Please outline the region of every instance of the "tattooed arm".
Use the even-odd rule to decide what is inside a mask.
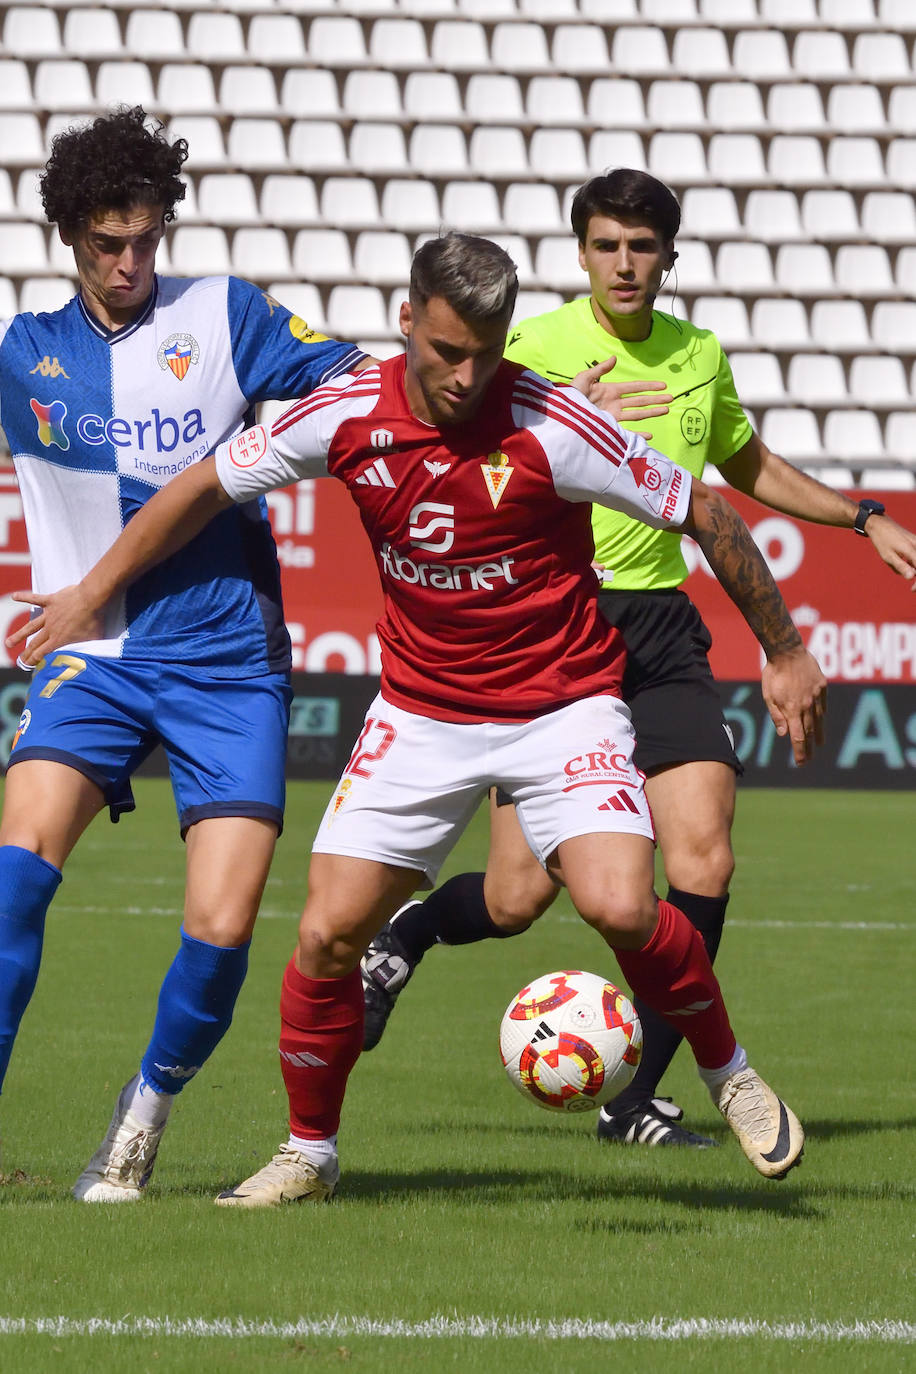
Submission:
[[[763,649],[767,662],[762,675],[763,696],[780,736],[789,735],[796,763],[802,764],[811,756],[814,743],[822,743],[827,683],[815,659],[806,651],[775,581],[741,517],[719,494],[694,478],[689,516],[682,529],[696,539],[721,585],[735,603]]]

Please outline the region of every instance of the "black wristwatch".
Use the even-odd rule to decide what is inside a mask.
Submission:
[[[885,505],[875,500],[866,498],[859,502],[858,508],[853,527],[857,534],[867,537],[865,525],[870,515],[885,515]]]

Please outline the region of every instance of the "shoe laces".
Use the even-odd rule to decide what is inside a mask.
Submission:
[[[726,1116],[740,1126],[747,1136],[753,1139],[763,1139],[773,1132],[773,1115],[764,1093],[762,1082],[756,1073],[744,1071],[727,1081],[723,1094],[722,1111]]]

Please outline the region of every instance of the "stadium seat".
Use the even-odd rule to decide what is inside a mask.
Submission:
[[[525,118],[520,83],[514,75],[505,75],[488,72],[472,74],[468,81],[465,94],[465,107],[468,118],[476,122],[503,124],[507,122],[522,122]],[[455,83],[458,117],[462,114],[460,96],[457,92],[457,80],[451,73],[437,74],[440,79]],[[442,114],[431,110],[429,118],[443,118]]]
[[[766,188],[751,190],[747,197],[744,212],[744,222],[749,237],[768,243],[777,243],[806,238],[806,233],[802,226],[798,198],[793,191]]]
[[[872,337],[877,347],[892,353],[901,353],[912,355],[916,350],[916,302],[896,302],[890,301],[876,303],[871,323]],[[0,262],[4,260],[0,255]]]
[[[467,174],[469,170],[467,146],[463,130],[457,125],[417,124],[410,135],[409,148],[409,162],[412,169],[427,175],[441,177]]]
[[[442,20],[435,24],[430,45],[430,54],[433,64],[447,70],[485,71],[490,64],[484,26],[476,20]]]
[[[304,280],[328,282],[345,281],[352,277],[352,262],[347,235],[340,229],[315,229],[307,228],[297,231],[293,246],[293,266],[298,276]]]
[[[30,168],[19,171],[16,188],[15,206],[7,218],[32,220],[43,225],[46,223],[39,187],[40,168]]]
[[[69,54],[93,60],[116,57],[123,53],[120,29],[115,11],[109,8],[86,8],[74,7],[67,12],[64,22],[62,38],[65,51]]]
[[[164,63],[160,70],[158,85],[158,106],[168,114],[218,114],[219,108],[211,68],[201,63],[173,63]]]
[[[399,124],[356,123],[352,128],[349,141],[349,159],[354,171],[373,173],[405,173],[410,170],[403,130]]]
[[[170,234],[170,251],[172,266],[176,274],[182,276],[199,276],[231,273],[232,267],[226,232],[220,227],[178,225]]]
[[[31,109],[33,101],[29,68],[24,60],[13,58],[0,58],[0,109]]]
[[[884,109],[879,91],[874,85],[852,83],[847,85],[837,84],[829,90],[827,101],[827,120],[831,128],[843,133],[884,133],[886,128]]]
[[[851,362],[849,391],[853,400],[862,406],[881,408],[892,406],[904,406],[912,402],[903,363],[899,358],[875,355],[855,357]],[[916,450],[912,456],[916,459]]]
[[[578,292],[587,290],[588,281],[579,264],[574,242],[568,233],[560,236],[546,235],[541,238],[536,246],[534,263],[535,275],[541,286],[564,292]]]
[[[350,118],[361,120],[385,120],[400,119],[403,113],[398,79],[392,71],[368,71],[360,70],[348,73],[344,83],[342,100],[343,112]]]
[[[367,56],[362,27],[356,17],[339,15],[319,15],[310,23],[307,39],[307,59],[319,66],[349,68],[354,65],[364,65]],[[379,20],[375,27],[390,21]]]
[[[760,432],[763,442],[771,451],[789,460],[817,459],[822,457],[824,453],[814,412],[809,409],[800,407],[772,407],[767,409],[762,421]]]
[[[288,162],[283,130],[278,119],[242,116],[234,119],[230,127],[227,140],[227,152],[229,161],[236,166],[254,171],[261,170],[280,170],[287,167]]]
[[[200,177],[197,189],[198,210],[202,219],[220,225],[258,224],[261,219],[253,184],[249,176],[244,173],[209,173]]]
[[[538,23],[517,22],[513,23],[496,23],[491,34],[490,59],[493,66],[501,70],[520,73],[547,72],[551,71],[551,62],[544,27]]]
[[[508,127],[480,126],[472,133],[469,146],[469,163],[476,175],[498,179],[519,178],[528,174],[528,163],[524,137],[520,129],[514,126]]]
[[[613,36],[610,67],[616,72],[644,76],[669,74],[671,66],[664,34],[660,28],[638,25],[617,27]]]
[[[34,313],[50,312],[60,309],[70,301],[75,293],[75,282],[69,278],[56,276],[27,278],[23,281],[19,294],[18,309],[23,312]]]
[[[699,0],[699,16],[706,21],[713,21],[731,25],[754,25],[760,22],[755,0]]]
[[[836,292],[830,255],[826,247],[822,245],[805,243],[783,243],[776,249],[775,276],[780,289],[791,295],[830,295]]]
[[[878,0],[878,22],[883,27],[892,30],[896,29],[906,32],[916,32],[916,15],[909,0]]]
[[[696,0],[641,0],[640,13],[647,20],[653,23],[671,26],[696,23],[698,19]]]
[[[570,17],[576,17],[578,13],[577,0],[519,0],[519,11],[524,16],[547,21],[559,20]]]
[[[675,279],[678,289],[693,294],[708,294],[720,288],[714,273],[711,251],[708,244],[701,240],[682,238],[678,240],[678,257],[672,277],[668,283],[668,290],[673,289]]]
[[[715,275],[720,287],[737,294],[756,294],[772,292],[776,289],[770,252],[764,243],[738,241],[740,242],[723,242],[719,247],[716,257]]]
[[[912,80],[912,70],[908,57],[905,41],[899,32],[861,33],[854,39],[852,51],[852,68],[857,79],[884,83],[901,80]]]
[[[649,138],[648,153],[649,171],[665,183],[677,185],[698,184],[707,181],[709,177],[703,143],[699,134],[692,132],[657,132]]]
[[[760,89],[757,84],[747,81],[724,80],[712,82],[707,93],[706,113],[710,125],[724,132],[750,131],[763,132],[767,123]]]
[[[725,349],[752,347],[755,341],[749,324],[747,306],[742,299],[734,297],[712,296],[700,296],[694,302],[691,314],[691,322],[700,328],[711,330]]]
[[[773,29],[764,30],[742,29],[736,35],[733,50],[732,66],[739,76],[756,81],[785,81],[793,75],[786,38],[781,31]]]
[[[871,350],[871,339],[864,307],[859,300],[816,300],[812,307],[810,321],[812,337],[816,345],[829,350],[839,352],[859,353]]]
[[[811,339],[806,311],[802,302],[794,299],[761,298],[754,301],[750,318],[750,331],[756,345],[780,351],[811,348]]]
[[[241,115],[276,115],[279,111],[276,85],[273,74],[266,66],[252,65],[229,65],[224,68],[219,80],[219,103],[224,110],[231,111],[234,117]]]
[[[567,124],[579,126],[585,122],[585,115],[580,84],[574,77],[535,75],[528,83],[526,98],[526,113],[531,121],[541,124],[548,122],[553,125]]]
[[[585,152],[585,147],[582,135],[578,130],[538,127],[532,134],[529,152],[529,161],[533,173],[546,179],[567,182],[583,180],[589,175],[591,168]]]
[[[818,87],[812,83],[794,82],[778,82],[771,85],[767,102],[767,118],[772,130],[785,133],[814,133],[827,130],[827,124],[822,98]]]
[[[336,121],[299,119],[290,128],[288,152],[289,163],[292,168],[312,172],[338,170],[344,170],[349,166],[341,127]]]
[[[379,220],[379,206],[376,186],[369,177],[341,176],[327,178],[320,193],[320,207],[323,220],[328,224],[346,227],[378,226]]]
[[[734,193],[729,187],[717,187],[689,186],[681,198],[682,230],[691,236],[710,240],[739,237],[745,232],[739,216]]]
[[[440,222],[440,207],[436,189],[431,181],[414,179],[390,178],[383,187],[381,202],[381,222],[388,227],[412,232],[435,230]]]
[[[234,14],[198,10],[191,14],[188,24],[186,40],[187,51],[193,57],[209,63],[231,62],[246,57],[245,44],[240,18]]]
[[[907,286],[900,278],[901,259],[908,250],[904,250],[898,255],[897,268],[897,285],[895,286],[886,249],[880,245],[870,244],[844,244],[838,248],[834,264],[834,272],[837,285],[840,291],[853,296],[880,298],[894,294],[898,288],[909,294],[916,294],[916,273]]]
[[[40,124],[35,113],[3,112],[0,115],[0,146],[3,150],[3,163],[8,167],[34,166],[45,161],[45,147]]]
[[[803,193],[801,203],[801,215],[803,227],[808,238],[821,241],[853,241],[861,236],[855,201],[851,192],[845,190],[825,189],[813,189]]]
[[[683,79],[675,80],[654,80],[649,87],[646,105],[648,122],[653,126],[662,129],[689,130],[706,128],[706,119],[700,87],[697,82]]]
[[[311,282],[294,281],[269,282],[267,289],[268,293],[312,328],[322,331],[327,327],[319,289]]]
[[[819,21],[815,0],[759,0],[761,21],[779,28],[792,27],[800,27],[808,23],[815,24]]]
[[[561,212],[558,194],[555,186],[545,183],[518,182],[507,185],[503,205],[503,216],[506,227],[512,231],[535,235],[561,233],[566,226]]]
[[[372,61],[383,69],[407,70],[412,71],[426,67],[429,63],[426,38],[422,24],[416,19],[399,17],[390,19],[380,18],[373,24],[370,37],[369,54]]]
[[[895,270],[896,288],[908,297],[916,297],[916,248],[909,246],[901,249],[896,258]],[[886,260],[885,250],[875,247],[872,251],[883,254]],[[889,291],[894,291],[892,286]]]
[[[50,110],[62,110],[81,111],[95,109],[95,99],[91,86],[88,67],[83,60],[39,60],[35,69],[33,84],[35,105]]]
[[[687,27],[677,29],[674,37],[671,64],[675,71],[689,78],[715,79],[732,75],[732,68],[724,32],[719,27]]]
[[[596,79],[591,84],[587,99],[587,118],[592,123],[603,127],[617,126],[622,130],[639,130],[647,125],[642,88],[639,82],[631,78],[613,77]]]
[[[551,48],[553,68],[558,72],[582,74],[606,72],[611,64],[604,30],[597,25],[582,23],[572,24],[559,24],[555,29]]]
[[[239,228],[235,233],[232,242],[232,259],[233,271],[241,277],[264,284],[271,279],[293,278],[294,274],[291,261],[289,244],[286,233],[281,228],[260,226],[254,227]]]
[[[263,181],[260,194],[260,216],[265,222],[288,226],[294,226],[319,222],[320,216],[314,181],[311,177],[291,174],[268,174]]]
[[[285,114],[293,118],[325,118],[338,116],[341,112],[337,82],[332,72],[319,69],[302,69],[290,68],[283,77],[280,94],[280,104]]]
[[[827,152],[827,176],[830,181],[843,186],[862,187],[870,186],[879,187],[885,184],[885,172],[879,143],[876,138],[835,135],[829,142]],[[916,140],[912,140],[914,180],[912,184],[916,185]]]
[[[714,133],[710,140],[707,153],[709,173],[713,180],[731,185],[766,185],[770,179],[765,166],[762,144],[757,135],[750,133]]]
[[[3,47],[7,55],[32,58],[51,57],[63,57],[67,54],[62,44],[58,17],[53,9],[41,6],[14,6],[7,9],[3,24]]]
[[[815,137],[807,135],[775,135],[770,143],[768,163],[770,176],[774,182],[796,186],[812,186],[824,184],[828,181],[821,142]]]
[[[884,445],[878,418],[871,410],[847,408],[842,410],[830,410],[824,420],[823,441],[825,451],[832,456],[847,460],[852,464],[865,460],[884,457]]]
[[[827,31],[808,30],[797,33],[793,47],[792,58],[793,69],[802,77],[821,82],[847,79],[850,74],[849,56],[846,41],[840,33]]]
[[[250,57],[259,62],[280,67],[304,61],[306,57],[306,49],[302,23],[298,16],[291,14],[260,13],[252,16],[248,27],[247,48]]]
[[[6,273],[15,276],[46,273],[49,265],[44,229],[36,222],[0,222],[0,260]]]
[[[495,189],[490,181],[453,181],[446,184],[442,196],[442,220],[447,227],[475,233],[487,233],[502,230],[503,222]]]
[[[138,9],[130,10],[126,21],[124,48],[127,53],[141,55],[144,61],[154,62],[172,59],[186,59],[187,55],[180,18],[174,10]]]
[[[520,289],[517,296],[512,318],[513,324],[532,317],[550,312],[563,304],[563,295],[558,292],[538,290],[524,290]]]
[[[887,182],[892,185],[909,189],[916,188],[916,138],[895,138],[890,141],[887,150]]]
[[[0,219],[13,218],[39,219],[40,203],[37,194],[37,185],[35,190],[34,211],[31,207],[27,213],[22,210],[17,211],[12,182],[9,172],[4,168],[0,170]],[[4,318],[0,314],[0,319]]]
[[[226,154],[220,122],[213,115],[177,114],[168,124],[168,136],[171,142],[178,137],[186,138],[189,147],[188,170],[201,171],[209,168],[220,169],[226,165]]]
[[[531,254],[527,241],[522,235],[505,232],[496,232],[491,235],[492,239],[504,249],[512,259],[516,266],[519,283],[529,288],[536,284]]]
[[[410,246],[406,235],[400,232],[385,230],[370,230],[359,233],[354,252],[354,272],[357,277],[375,285],[394,285],[409,281],[411,257]]]
[[[819,15],[821,22],[829,27],[857,31],[867,29],[876,23],[874,0],[819,0]]]
[[[777,358],[771,352],[734,352],[730,359],[737,392],[743,404],[755,406],[783,405],[787,398],[780,367]]]
[[[328,328],[335,337],[346,339],[363,338],[384,338],[391,333],[384,297],[376,286],[359,286],[346,284],[333,286],[330,292],[327,310]]]
[[[634,19],[638,16],[637,0],[580,0],[580,9],[583,17],[609,23]]]
[[[803,406],[819,407],[844,404],[848,401],[848,396],[843,365],[839,357],[829,354],[797,353],[790,359],[787,374],[787,390],[792,401]]]
[[[889,95],[888,104],[887,128],[894,133],[909,135],[916,134],[916,86],[908,85],[900,85],[892,88]]]
[[[95,92],[97,104],[104,106],[113,106],[121,104],[140,104],[146,108],[152,107],[156,102],[150,70],[146,63],[138,61],[105,61],[99,65],[95,80]],[[5,87],[4,78],[0,74],[0,92]]]
[[[862,230],[867,237],[880,243],[910,243],[916,241],[916,208],[910,195],[899,191],[875,191],[866,193],[863,199],[861,211]]]
[[[892,412],[888,415],[885,427],[885,448],[886,456],[899,459],[912,464],[916,450],[916,411],[908,409],[901,412]]]
[[[403,96],[404,112],[411,119],[433,121],[439,119],[446,121],[461,121],[464,116],[459,85],[455,74],[440,72],[410,72],[406,79]],[[515,82],[518,99],[518,116],[521,117],[521,97]],[[475,77],[471,77],[471,83],[483,78]],[[470,116],[475,119],[481,117],[475,113]],[[514,78],[505,78],[510,82],[514,82]],[[494,106],[498,106],[499,101],[494,101]]]

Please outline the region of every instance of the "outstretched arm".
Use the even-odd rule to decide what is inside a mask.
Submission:
[[[852,529],[858,510],[858,503],[796,468],[768,449],[756,433],[730,458],[719,467],[729,484],[773,509],[794,517],[817,523]],[[916,591],[916,535],[886,515],[873,514],[867,518],[865,532],[879,556],[899,575],[914,580],[912,589]]]
[[[688,517],[682,529],[695,538],[724,589],[735,603],[758,640],[768,660],[762,676],[762,693],[779,735],[790,737],[796,763],[804,763],[823,738],[823,718],[826,708],[826,681],[817,663],[804,646],[777,585],[743,521],[734,509],[716,492],[694,478]]]
[[[189,467],[165,485],[131,518],[116,541],[79,583],[48,594],[26,591],[13,592],[13,599],[40,608],[39,614],[5,640],[10,650],[29,640],[19,659],[32,667],[44,656],[65,644],[99,637],[105,606],[135,579],[189,542],[219,511],[231,503],[217,476],[215,459],[211,456]]]

